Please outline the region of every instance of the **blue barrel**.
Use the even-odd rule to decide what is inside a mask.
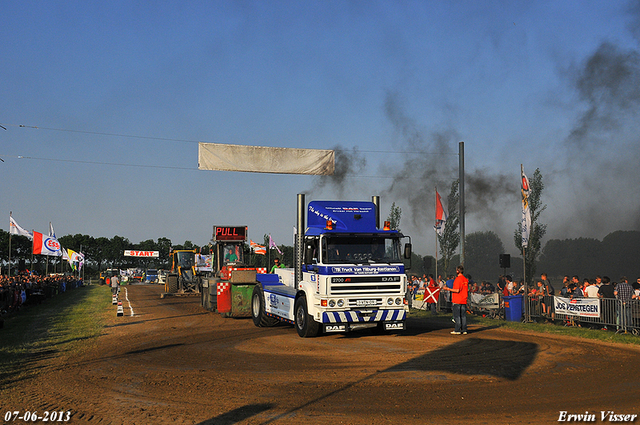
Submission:
[[[504,305],[505,311],[505,319],[508,321],[520,322],[523,317],[523,295],[515,295],[513,296],[503,296]]]

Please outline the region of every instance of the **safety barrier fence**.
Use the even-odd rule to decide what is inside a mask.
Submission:
[[[640,335],[640,300],[632,300],[625,302],[617,299],[601,298],[589,298],[581,297],[572,299],[555,296],[545,296],[543,297],[532,297],[528,299],[529,317],[533,319],[544,319],[558,321],[570,326],[585,326],[615,329],[622,332],[629,332]]]
[[[489,317],[511,320],[525,320],[525,312],[530,320],[545,320],[568,326],[575,326],[588,327],[612,330],[640,335],[640,300],[632,300],[625,302],[617,299],[580,297],[574,298],[566,298],[557,296],[527,297],[527,312],[523,300],[523,296],[505,296],[497,293],[491,294],[469,294],[467,309],[472,313]],[[437,303],[432,305],[426,302],[419,296],[411,302],[412,308],[431,309],[438,312],[451,312],[450,294],[441,292],[437,297]],[[505,315],[505,305],[509,310],[509,306],[519,306],[520,310],[516,312],[508,311]],[[521,297],[520,302],[509,304],[509,300],[517,297]]]

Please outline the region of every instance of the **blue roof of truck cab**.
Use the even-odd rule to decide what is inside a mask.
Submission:
[[[373,202],[357,201],[313,201],[308,204],[307,211],[307,235],[316,235],[328,233],[343,233],[347,232],[362,233],[382,233],[389,234],[398,232],[394,230],[385,231],[379,230],[376,226],[376,207]],[[327,220],[332,220],[334,224],[334,230],[325,230]]]

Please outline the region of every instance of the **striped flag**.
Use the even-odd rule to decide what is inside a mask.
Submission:
[[[266,247],[258,244],[251,240],[250,241],[250,248],[253,249],[255,254],[264,255],[266,255]]]

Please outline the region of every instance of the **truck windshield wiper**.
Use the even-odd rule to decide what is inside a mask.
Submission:
[[[391,262],[392,261],[383,259],[377,258],[373,259],[370,259],[368,260],[369,264],[376,263],[392,264],[391,263]]]

